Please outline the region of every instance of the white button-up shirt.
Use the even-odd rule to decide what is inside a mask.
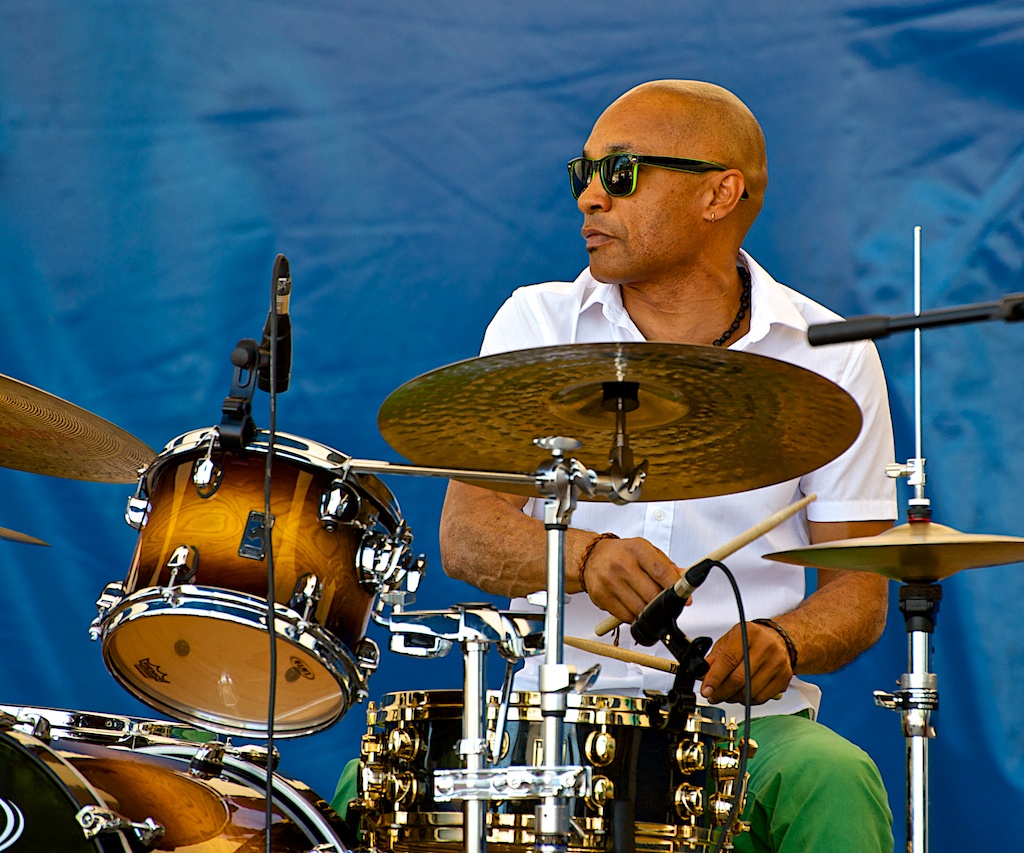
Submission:
[[[863,412],[863,429],[854,444],[834,461],[798,479],[750,491],[699,500],[642,502],[621,506],[599,501],[580,501],[572,517],[572,527],[647,539],[684,569],[765,518],[813,491],[819,497],[809,507],[724,560],[738,581],[747,620],[776,616],[794,609],[806,595],[804,569],[762,559],[761,554],[809,545],[807,521],[850,521],[896,519],[895,484],[885,475],[885,465],[895,458],[885,379],[874,344],[863,342],[811,348],[806,334],[809,324],[834,321],[838,315],[775,280],[742,250],[738,262],[747,266],[752,280],[750,330],[729,347],[793,363],[830,379],[851,394]],[[501,307],[485,333],[481,355],[552,345],[645,340],[623,307],[619,286],[597,282],[587,269],[573,282],[551,282],[518,288]],[[738,621],[735,599],[724,573],[714,568],[678,621],[686,636],[717,639]],[[664,672],[591,655],[566,646],[564,660],[581,670],[600,662],[602,671],[592,691],[641,695],[643,690],[669,691],[674,677]],[[595,640],[594,627],[608,616],[583,593],[572,595],[565,611],[565,634]],[[754,714],[793,713],[807,708],[817,713],[821,690],[795,677],[783,698],[754,707]],[[536,690],[539,658],[534,657],[517,676],[516,689]],[[543,519],[543,499],[530,499],[523,511]],[[672,660],[668,650],[660,646],[637,649]],[[625,627],[619,640],[623,648],[637,648]],[[514,610],[536,610],[523,598],[510,603]],[[741,717],[741,706],[722,705],[728,715]]]

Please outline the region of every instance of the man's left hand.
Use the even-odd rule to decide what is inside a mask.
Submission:
[[[769,627],[747,622],[751,678],[752,704],[761,704],[777,696],[786,690],[793,675],[787,648],[781,636]],[[745,696],[742,645],[740,626],[736,625],[717,641],[707,656],[710,669],[704,677],[700,692],[709,702],[717,704],[722,702],[743,703]]]

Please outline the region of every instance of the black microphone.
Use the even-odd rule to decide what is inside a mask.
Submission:
[[[704,581],[716,562],[706,558],[687,570],[684,574],[673,586],[666,589],[647,604],[630,627],[632,638],[641,646],[652,646],[660,640],[669,625],[675,622],[685,606],[686,601]]]
[[[847,320],[811,325],[808,329],[808,340],[811,346],[818,346],[867,339],[878,339],[888,337],[891,331],[890,324],[890,317],[883,315],[865,315]]]
[[[289,305],[292,286],[289,263],[284,254],[278,254],[275,260],[272,275],[272,286],[274,290],[274,305],[269,314],[263,330],[262,341],[260,345],[261,363],[258,372],[258,387],[263,391],[270,391],[270,353],[272,344],[276,344],[274,373],[276,392],[285,392],[289,386],[292,355],[291,324],[289,314]],[[276,314],[276,342],[272,334]]]

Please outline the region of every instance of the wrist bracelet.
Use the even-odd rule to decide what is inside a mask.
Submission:
[[[620,538],[616,534],[607,532],[595,536],[588,544],[584,550],[579,563],[577,571],[577,579],[582,591],[586,593],[587,589],[585,579],[585,572],[588,560],[589,560],[596,545],[603,540],[608,539],[616,539]]]
[[[791,668],[794,674],[797,666],[798,656],[797,649],[791,637],[785,629],[772,619],[767,618],[753,619],[753,623],[768,627],[776,632],[784,641],[791,664]]]

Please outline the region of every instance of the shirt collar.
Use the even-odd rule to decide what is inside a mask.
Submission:
[[[808,323],[792,300],[787,288],[778,282],[745,251],[741,249],[737,260],[746,266],[751,276],[751,322],[749,332],[736,343],[742,348],[761,340],[768,335],[771,326],[776,324],[807,332]],[[616,325],[635,328],[622,303],[621,292],[618,286],[600,282],[594,278],[588,266],[576,280],[584,288],[580,314],[592,307],[599,306],[607,320]]]

